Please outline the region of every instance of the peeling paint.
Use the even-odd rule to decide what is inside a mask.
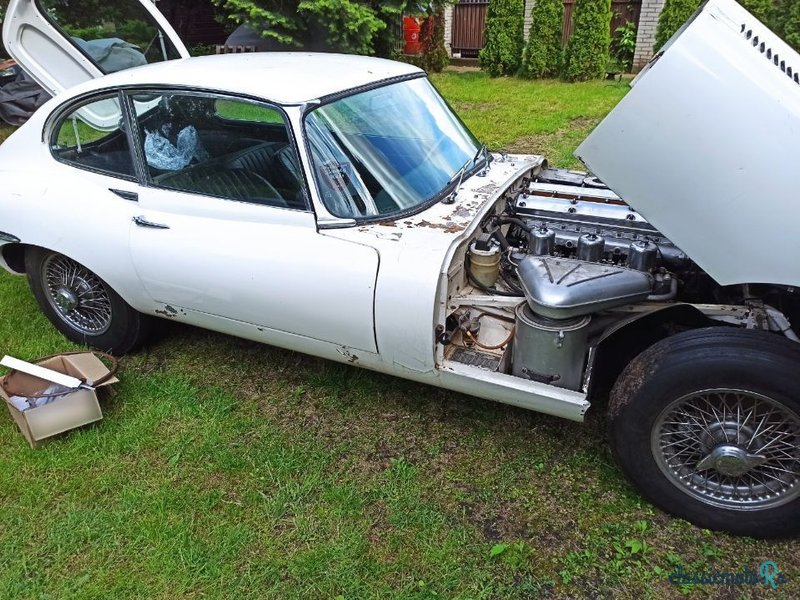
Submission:
[[[490,183],[474,190],[475,193],[478,194],[492,195],[498,190],[500,186],[494,183]]]
[[[419,239],[431,244],[430,235],[435,231],[449,238],[469,230],[477,216],[485,211],[487,204],[495,202],[504,190],[514,187],[514,177],[525,175],[509,162],[501,163],[495,161],[487,174],[487,179],[474,177],[464,182],[453,204],[436,203],[418,214],[369,224],[360,224],[354,229],[359,236],[368,236],[371,240],[364,243],[371,244],[378,240],[391,243],[400,242],[400,247],[406,243],[413,244]],[[542,157],[525,157],[526,167],[534,167],[542,162]],[[340,234],[347,237],[344,229]]]
[[[351,364],[356,363],[359,359],[359,357],[351,352],[347,347],[340,347],[342,348],[337,348],[337,352],[347,359],[347,362]]]
[[[448,233],[456,233],[462,231],[466,228],[466,224],[462,225],[457,224],[451,221],[444,223],[432,223],[426,220],[422,220],[416,225],[419,227],[425,227],[433,229],[440,229]]]
[[[180,314],[185,316],[186,314],[185,310],[181,309],[180,310],[175,308],[170,305],[165,305],[163,309],[155,309],[155,314],[163,316],[167,318],[175,318]]]
[[[375,234],[378,238],[396,242],[401,240],[403,234],[400,232],[394,231],[396,232],[391,232],[387,233],[378,231]]]

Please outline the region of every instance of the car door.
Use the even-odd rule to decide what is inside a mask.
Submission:
[[[131,219],[135,216],[135,205],[120,191],[135,186],[137,179],[130,137],[120,121],[120,98],[119,93],[104,91],[98,94],[72,102],[54,112],[54,116],[45,129],[45,142],[53,159],[39,179],[45,191],[41,200],[34,200],[29,210],[42,214],[38,226],[24,241],[57,251],[84,265],[103,279],[129,303],[140,310],[147,310],[151,305],[141,291],[129,253],[128,240]],[[82,116],[86,111],[112,113],[115,109],[118,116],[116,129],[97,128],[83,121]],[[37,174],[30,171],[30,181],[36,180]],[[23,215],[24,211],[16,211],[15,216]]]
[[[269,332],[289,334],[371,352],[376,352],[373,318],[374,289],[379,260],[375,249],[318,234],[315,217],[309,206],[295,148],[284,113],[277,107],[208,94],[163,91],[155,93],[130,93],[130,111],[139,152],[142,182],[136,189],[139,212],[133,222],[130,236],[132,258],[144,289],[162,306],[165,316],[185,316],[189,322],[216,318],[215,328],[226,330],[225,319],[257,326],[269,337]]]
[[[150,0],[116,0],[106,3],[60,0],[10,0],[3,24],[3,39],[8,52],[35,81],[54,96],[71,87],[109,73],[149,63],[189,57],[188,51],[173,28]],[[115,125],[101,113],[93,124]],[[84,119],[91,116],[85,112]]]

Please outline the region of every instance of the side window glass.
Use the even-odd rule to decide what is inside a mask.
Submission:
[[[61,118],[55,127],[51,141],[51,149],[56,159],[76,166],[104,172],[109,174],[131,178],[135,173],[128,138],[123,127],[124,121],[117,97],[91,101]]]
[[[152,182],[155,186],[193,193],[279,207],[305,209],[307,205],[297,160],[283,115],[277,108],[245,101],[217,98],[196,94],[135,94],[132,99],[144,155]]]

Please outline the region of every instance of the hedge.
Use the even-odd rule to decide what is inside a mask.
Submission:
[[[485,70],[493,77],[516,74],[520,66],[524,42],[523,36],[524,18],[524,0],[491,0],[488,6],[485,31],[485,45],[479,55],[481,68]]]
[[[563,0],[537,0],[532,9],[531,16],[531,27],[528,42],[524,50],[520,75],[527,78],[538,78],[558,76],[561,72],[563,58],[562,35],[564,13]]]
[[[604,76],[608,60],[611,40],[610,29],[611,15],[611,0],[576,0],[574,6],[573,31],[568,44],[565,57],[564,78],[569,81],[586,80]]]

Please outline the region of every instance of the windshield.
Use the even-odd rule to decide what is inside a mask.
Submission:
[[[479,153],[480,145],[449,108],[426,78],[417,78],[349,96],[317,108],[306,117],[305,126],[313,163],[315,176],[324,204],[333,215],[345,218],[373,218],[408,212],[436,197],[458,179],[458,173],[466,166],[467,175],[473,159]]]

